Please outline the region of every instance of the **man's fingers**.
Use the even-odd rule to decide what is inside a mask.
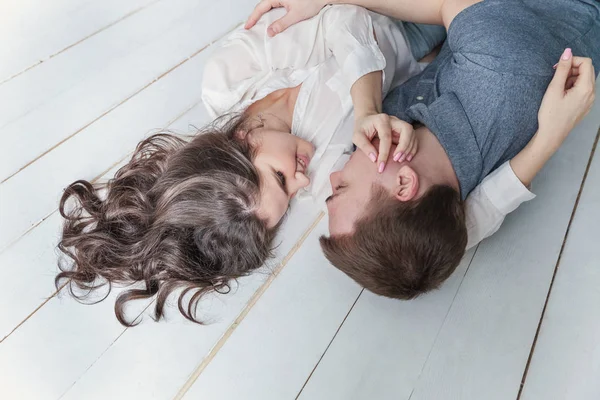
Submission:
[[[252,28],[261,17],[264,14],[269,11],[273,8],[278,6],[271,4],[274,3],[278,3],[277,1],[263,0],[257,4],[251,14],[248,18],[244,28],[248,29]]]
[[[267,31],[268,37],[272,37],[282,32],[292,25],[302,20],[296,14],[289,10],[285,15],[270,25]]]
[[[375,163],[377,160],[377,151],[368,138],[364,135],[359,134],[355,134],[353,138],[353,142],[357,147],[359,149],[373,162]]]

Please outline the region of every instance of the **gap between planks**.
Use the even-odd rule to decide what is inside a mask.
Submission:
[[[0,82],[0,86],[9,81],[21,75],[35,67],[45,62],[62,53],[105,30],[130,17],[134,15],[144,9],[157,3],[163,0],[155,0],[145,5],[133,10],[121,17],[105,26],[77,41],[35,63],[16,73]]]
[[[312,232],[321,220],[325,214],[322,210],[313,222],[283,259],[278,267],[271,273],[269,277],[252,296],[244,308],[220,339],[191,375],[176,395],[173,400],[181,400],[202,373],[203,371],[213,359],[231,336],[235,330],[248,314],[252,308],[258,301],[270,286],[300,247],[301,247],[305,240]]]
[[[54,297],[58,295],[63,288],[71,281],[69,280],[62,285],[53,293],[48,297],[18,324],[6,335],[0,340],[0,344],[18,329],[28,320],[49,301]],[[119,164],[131,156],[134,152],[130,152],[125,156],[114,163],[89,182],[95,183],[103,176]],[[7,249],[12,245],[29,233],[31,232],[44,221],[59,210],[54,210],[49,214],[29,229],[21,236],[17,239],[9,244],[3,251]],[[198,101],[190,106],[172,120],[167,123],[167,128],[181,118],[188,112],[199,104],[202,101]],[[154,299],[144,310],[153,303]],[[140,313],[136,319],[141,315]]]
[[[588,173],[593,160],[600,136],[600,128],[599,128],[594,141],[586,168],[578,194],[576,199],[559,253],[545,301],[535,334],[534,338],[520,384],[520,385],[516,400],[520,400],[531,362],[535,349],[549,300],[557,272],[568,237],[574,217],[575,216],[582,193],[587,180]]]

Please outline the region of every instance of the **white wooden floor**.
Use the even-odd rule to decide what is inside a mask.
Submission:
[[[201,305],[202,315],[212,323],[204,327],[186,322],[172,307],[165,322],[155,323],[147,313],[148,301],[137,304],[128,311],[144,318],[140,326],[126,330],[113,318],[113,296],[98,305],[85,306],[55,292],[52,280],[57,270],[55,245],[61,221],[56,209],[62,188],[77,178],[104,179],[130,154],[136,143],[155,128],[167,127],[185,132],[208,121],[199,97],[203,66],[216,41],[245,19],[256,0],[1,0],[0,7],[0,399],[259,399],[414,399],[600,399],[600,156],[593,153],[600,124],[600,101],[532,185],[538,197],[509,216],[498,234],[468,253],[460,267],[442,289],[407,303],[372,296],[328,264],[318,249],[318,236],[326,231],[327,219],[318,210],[297,204],[285,227],[277,260],[239,284],[234,294],[206,298]]]

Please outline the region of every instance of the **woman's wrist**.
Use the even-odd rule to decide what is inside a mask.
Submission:
[[[528,144],[510,161],[510,165],[514,173],[525,186],[529,186],[534,178],[539,172],[560,146],[560,144],[553,143],[553,140],[548,140],[548,136],[545,132],[537,131]]]

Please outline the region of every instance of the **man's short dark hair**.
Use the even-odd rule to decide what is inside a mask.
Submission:
[[[373,195],[367,207],[367,211],[363,217],[355,223],[355,233],[320,238],[321,246],[328,260],[335,266],[368,290],[383,296],[402,299],[411,299],[425,292],[439,287],[454,271],[464,255],[467,242],[467,232],[463,204],[457,191],[449,186],[435,185],[419,198],[408,202],[401,202],[394,198],[381,186],[373,186]]]

